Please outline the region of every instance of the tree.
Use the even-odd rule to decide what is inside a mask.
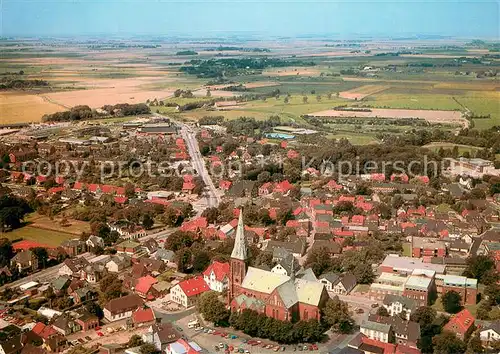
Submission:
[[[32,210],[24,199],[19,198],[9,195],[4,195],[0,197],[0,233],[8,229],[14,229],[20,227],[25,214]]]
[[[132,335],[127,343],[127,347],[130,348],[142,346],[144,343],[140,335],[135,334],[133,335]]]
[[[329,299],[326,304],[323,310],[323,319],[325,323],[332,327],[332,331],[342,333],[350,333],[352,330],[355,324],[349,313],[348,304],[338,299],[338,297],[334,297],[333,299]]]
[[[471,336],[471,337],[467,345],[467,348],[466,353],[469,354],[474,354],[483,353],[484,351],[481,340],[479,336],[479,333],[474,334],[476,335]]]
[[[96,316],[100,319],[101,319],[105,316],[104,315],[102,308],[99,305],[99,304],[93,301],[88,301],[85,305],[86,310],[90,313],[95,315]]]
[[[454,314],[460,311],[462,307],[461,304],[461,295],[454,291],[453,290],[446,292],[442,297],[441,301],[442,299],[443,308],[444,308],[446,312]]]
[[[100,280],[99,285],[101,293],[103,294],[104,300],[108,301],[121,296],[122,292],[122,282],[116,274],[109,274]]]
[[[175,253],[175,258],[178,270],[180,272],[186,273],[187,272],[192,268],[192,253],[190,249],[186,247],[179,250]]]
[[[10,260],[14,255],[12,244],[10,240],[6,238],[1,238],[0,241],[0,266],[5,266],[10,264]]]
[[[422,327],[430,326],[435,320],[437,316],[437,314],[436,310],[428,306],[423,306],[418,308],[417,308],[415,312],[411,314],[411,318],[410,316],[411,321],[417,322]]]
[[[165,246],[164,244],[165,249],[171,250],[175,252],[182,248],[186,247],[190,247],[194,242],[194,236],[191,232],[177,231],[176,231],[169,236],[165,242]]]
[[[144,343],[146,344],[141,345],[140,350],[140,354],[156,354],[160,352],[156,349],[155,345],[148,343]]]
[[[206,321],[213,322],[217,326],[229,326],[229,318],[230,314],[225,305],[218,298],[219,294],[214,291],[209,291],[202,294],[198,300],[197,307],[199,311],[203,316]]]
[[[330,254],[327,248],[321,247],[322,248],[313,249],[307,256],[305,264],[304,263],[305,267],[311,267],[311,268],[316,276],[319,276],[331,268],[333,264]]]
[[[284,99],[284,103],[287,104],[289,103],[289,99],[287,95]]]
[[[211,93],[210,89],[207,89],[206,93],[206,97],[211,97],[212,96]]]
[[[48,253],[46,249],[42,247],[36,247],[31,249],[32,253],[33,252],[37,259],[38,263],[41,267],[41,268],[45,268],[47,264],[48,260]]]
[[[192,260],[193,266],[193,271],[196,272],[201,272],[205,270],[207,268],[210,263],[210,259],[211,259],[209,252],[202,250],[193,253],[193,262]]]
[[[308,97],[307,96],[303,96],[302,100],[304,104],[307,104],[308,102]]]
[[[458,338],[455,333],[445,331],[440,334],[434,337],[432,341],[434,346],[434,353],[438,354],[463,353],[465,351],[466,347],[463,341]]]
[[[220,213],[218,208],[216,207],[209,207],[204,210],[201,216],[207,218],[207,221],[209,224],[214,223],[216,222],[218,218]]]
[[[142,224],[144,228],[144,229],[149,230],[153,227],[154,223],[154,221],[149,214],[145,214],[143,218],[143,220]]]
[[[380,316],[384,316],[385,317],[389,316],[389,312],[387,310],[384,306],[380,306],[377,310],[376,314]]]
[[[353,273],[356,278],[358,283],[363,284],[371,284],[373,280],[375,277],[371,264],[365,263],[360,263],[354,268]]]
[[[472,278],[476,278],[480,283],[484,283],[484,279],[489,273],[496,266],[492,258],[486,255],[476,255],[478,256],[469,257],[467,260],[467,266],[463,274],[465,276]]]

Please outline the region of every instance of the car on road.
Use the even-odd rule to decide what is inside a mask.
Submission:
[[[93,339],[89,336],[85,336],[85,338],[87,341],[91,341]]]
[[[375,303],[371,305],[372,308],[376,308],[380,305],[377,303]]]
[[[272,349],[276,352],[280,350],[280,346],[278,345],[276,346]]]
[[[78,338],[78,341],[82,344],[86,343],[85,342],[82,338]]]
[[[224,343],[221,342],[218,344],[219,348],[224,348]]]
[[[361,308],[357,309],[355,312],[358,314],[363,314],[365,311]]]
[[[97,332],[97,334],[99,337],[103,337],[105,335],[101,332]]]

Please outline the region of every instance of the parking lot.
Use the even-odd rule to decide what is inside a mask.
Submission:
[[[318,351],[318,346],[314,344],[288,345],[280,345],[272,341],[261,339],[253,339],[246,335],[236,331],[223,328],[200,327],[196,329],[192,328],[188,328],[188,323],[196,318],[189,316],[175,322],[185,334],[210,353],[262,353],[285,352],[287,353],[299,351]]]

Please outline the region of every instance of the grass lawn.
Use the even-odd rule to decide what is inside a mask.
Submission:
[[[0,233],[0,238],[7,238],[12,241],[24,239],[34,241],[52,246],[59,246],[62,242],[66,240],[75,238],[75,235],[56,231],[50,230],[41,229],[29,226],[25,226],[18,229],[12,230],[14,231],[4,233]]]
[[[435,152],[437,152],[440,148],[447,149],[453,149],[455,145],[456,146],[458,147],[459,154],[463,154],[464,152],[468,152],[471,154],[475,153],[476,151],[481,150],[481,148],[473,146],[468,145],[456,144],[445,142],[432,142],[422,147],[427,148]]]
[[[50,218],[36,213],[32,213],[25,218],[27,225],[34,228],[38,228],[56,231],[57,232],[72,234],[79,237],[83,231],[90,232],[90,226],[88,222],[85,222],[76,220],[68,219],[69,225],[64,227],[60,226],[60,219],[49,220]]]
[[[445,312],[441,300],[441,296],[439,296],[431,307],[435,309],[436,311],[441,312]],[[468,305],[463,306],[470,311],[473,316],[475,316],[477,311],[478,304],[470,305],[466,304]]]
[[[403,256],[411,257],[412,255],[411,244],[409,243],[404,243],[402,244],[403,250]]]
[[[353,290],[354,293],[365,293],[369,291],[370,289],[370,285],[366,284],[358,284]]]

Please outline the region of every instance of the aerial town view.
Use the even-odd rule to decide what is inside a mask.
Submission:
[[[500,353],[500,3],[496,1],[325,1],[91,0],[25,1],[3,0],[0,11],[0,354],[156,354],[312,352],[328,354],[447,354]]]

